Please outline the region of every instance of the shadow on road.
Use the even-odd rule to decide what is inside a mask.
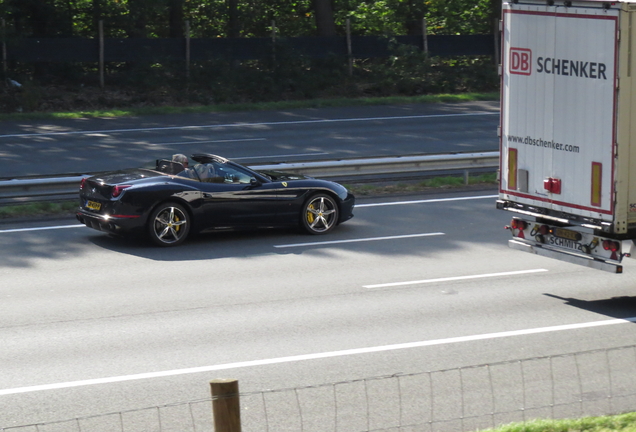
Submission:
[[[631,318],[636,316],[636,297],[630,297],[626,296],[620,297],[614,297],[607,299],[596,300],[590,301],[573,298],[566,298],[544,292],[544,295],[564,301],[566,305],[572,306],[592,312],[620,319],[627,318]]]

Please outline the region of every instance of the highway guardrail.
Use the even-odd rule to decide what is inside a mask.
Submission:
[[[499,152],[483,152],[481,153],[464,153],[390,157],[290,163],[281,163],[262,165],[248,165],[254,170],[275,170],[329,179],[413,173],[421,172],[469,170],[484,168],[499,168]],[[73,197],[78,193],[79,185],[82,178],[90,176],[88,174],[76,176],[30,179],[17,179],[0,181],[0,203],[49,199],[61,199]]]

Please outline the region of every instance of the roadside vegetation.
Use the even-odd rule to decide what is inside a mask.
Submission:
[[[492,188],[497,184],[496,173],[488,173],[474,176],[469,176],[467,185],[463,176],[452,176],[434,177],[422,180],[408,181],[363,183],[351,184],[344,184],[356,197],[386,195],[391,194],[395,195],[428,192],[433,190],[454,189],[481,186],[485,188]]]
[[[392,0],[354,2],[342,0],[308,0],[267,2],[248,0],[137,1],[91,0],[0,0],[4,39],[9,47],[22,40],[96,40],[102,28],[104,39],[171,40],[182,47],[185,33],[193,40],[243,39],[271,39],[275,51],[244,58],[227,51],[221,56],[216,52],[187,60],[179,54],[165,54],[150,60],[142,56],[128,61],[106,60],[101,67],[96,60],[74,60],[72,45],[62,47],[57,61],[38,61],[38,52],[31,53],[21,60],[8,56],[0,73],[4,86],[0,86],[0,113],[80,113],[84,116],[149,114],[159,107],[163,113],[173,106],[181,112],[209,112],[210,108],[228,104],[240,110],[243,104],[262,104],[305,101],[326,100],[395,97],[422,97],[440,93],[452,95],[475,92],[497,92],[499,81],[495,59],[490,55],[430,55],[420,46],[397,43],[396,36],[445,36],[492,35],[494,20],[500,17],[501,3],[494,0],[471,0],[412,2]],[[295,49],[287,41],[291,38],[314,38],[315,43],[329,45],[330,38],[342,39],[348,34],[351,38],[362,37],[380,38],[387,43],[387,50],[367,53],[365,58],[332,53],[313,57]]]
[[[494,101],[499,99],[499,92],[476,92],[472,93],[452,94],[436,94],[416,96],[403,96],[315,99],[292,101],[274,101],[270,102],[204,105],[178,106],[123,107],[110,109],[80,110],[61,112],[42,112],[0,113],[0,121],[7,120],[66,119],[89,118],[110,118],[132,116],[182,114],[198,114],[205,113],[251,111],[282,110],[310,108],[322,108],[388,105],[399,105],[425,103],[453,103],[483,101]]]
[[[520,423],[515,423],[482,432],[636,432],[636,413],[633,412],[624,414],[612,416],[588,417],[577,419],[555,420],[537,420]]]
[[[39,217],[59,216],[72,215],[78,206],[77,199],[72,200],[52,202],[41,202],[18,204],[14,204],[0,205],[0,220],[7,219],[30,217]]]

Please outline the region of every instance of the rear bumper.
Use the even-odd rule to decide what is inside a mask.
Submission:
[[[131,232],[138,231],[143,229],[143,223],[140,216],[120,217],[110,217],[92,213],[90,213],[80,209],[76,213],[77,220],[88,227],[96,230],[118,235],[123,235]]]
[[[596,269],[619,274],[623,272],[623,266],[617,263],[605,261],[560,250],[552,249],[539,244],[531,244],[526,242],[515,240],[509,240],[509,247],[513,249],[563,261]]]

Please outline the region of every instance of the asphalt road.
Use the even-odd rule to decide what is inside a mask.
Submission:
[[[65,220],[1,225],[0,230],[0,341],[0,428],[46,422],[208,398],[208,379],[238,378],[243,392],[256,392],[254,404],[244,406],[245,422],[256,422],[243,430],[279,430],[298,430],[298,409],[283,417],[285,398],[300,397],[293,391],[270,396],[266,417],[250,418],[266,400],[257,392],[340,382],[325,399],[343,397],[341,390],[365,385],[354,412],[365,417],[374,382],[356,383],[357,379],[404,373],[417,373],[635,344],[634,324],[627,321],[602,325],[614,319],[636,317],[633,283],[636,265],[627,261],[625,275],[614,275],[511,250],[506,245],[509,234],[503,228],[511,216],[495,209],[493,191],[403,197],[360,199],[353,218],[328,236],[307,236],[294,231],[269,231],[209,234],[171,250],[122,241]],[[317,389],[303,420],[319,419],[314,429],[305,424],[305,430],[361,430],[367,427],[332,426],[333,410],[322,411],[323,396]],[[440,407],[457,407],[458,392],[440,390]],[[512,396],[522,385],[506,387],[500,403],[518,407],[521,400]],[[177,416],[191,416],[187,412],[164,414],[160,416],[163,430],[184,430],[166,426]],[[581,357],[570,370],[594,370],[595,361]],[[526,394],[549,400],[549,387],[529,387]],[[391,413],[373,411],[374,420],[371,429]],[[147,421],[157,423],[157,411],[149,411]],[[45,430],[71,430],[66,425]],[[211,417],[207,402],[202,415]],[[579,398],[584,389],[572,390]],[[119,422],[118,414],[108,420]]]
[[[133,118],[56,120],[33,122],[0,122],[0,179],[63,174],[86,174],[144,165],[178,152],[188,154],[199,152],[218,154],[248,164],[419,154],[491,151],[498,149],[497,127],[499,120],[499,102],[473,102],[452,104],[425,104],[248,112],[175,115]]]

